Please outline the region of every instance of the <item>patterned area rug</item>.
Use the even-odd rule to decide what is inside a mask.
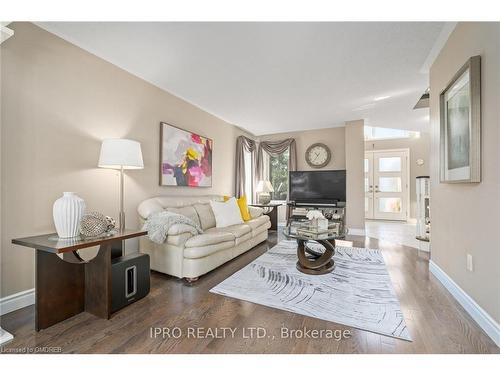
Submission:
[[[333,272],[325,275],[306,275],[296,269],[297,258],[295,241],[284,240],[267,252],[210,290],[214,293],[300,314],[410,341],[410,336],[382,255],[379,250],[348,247],[336,247],[335,262],[336,266]]]

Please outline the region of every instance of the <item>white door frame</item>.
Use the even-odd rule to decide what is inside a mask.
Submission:
[[[408,221],[410,212],[410,168],[410,148],[398,148],[395,149],[365,150],[365,159],[370,159],[368,176],[370,188],[369,189],[369,193],[365,193],[365,197],[369,198],[369,212],[365,211],[366,219],[389,220]],[[374,185],[375,165],[375,154],[380,153],[390,153],[393,152],[401,152],[405,153],[402,168],[402,174],[405,174],[406,181],[402,181],[402,194],[406,199],[404,210],[404,214],[402,219],[396,219],[390,218],[390,215],[384,215],[387,217],[376,217],[375,212],[375,194],[376,194]],[[367,177],[365,172],[365,178]]]
[[[364,180],[365,202],[365,219],[373,219],[374,211],[374,198],[373,191],[374,193],[373,184],[373,152],[369,151],[365,151],[364,164]]]

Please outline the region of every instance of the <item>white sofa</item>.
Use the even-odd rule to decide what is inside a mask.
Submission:
[[[162,196],[144,200],[138,207],[141,226],[150,214],[164,210],[178,213],[188,217],[200,225],[203,230],[202,234],[192,235],[183,224],[173,225],[169,230],[166,242],[160,245],[153,242],[146,236],[140,237],[140,252],[149,254],[151,262],[151,269],[191,281],[247,251],[268,238],[268,230],[271,226],[269,218],[261,209],[254,207],[249,207],[252,219],[244,223],[223,228],[216,228],[215,217],[209,203],[212,200],[223,201],[221,196],[176,197],[172,196]]]

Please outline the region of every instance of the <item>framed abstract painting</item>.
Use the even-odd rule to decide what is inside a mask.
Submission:
[[[481,181],[481,59],[479,55],[470,58],[455,75],[440,95],[440,181],[448,183],[477,183]]]
[[[160,185],[165,186],[212,187],[212,161],[213,143],[212,139],[184,130],[163,122],[160,122]]]

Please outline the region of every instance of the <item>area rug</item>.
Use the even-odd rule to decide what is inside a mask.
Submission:
[[[336,247],[334,272],[323,275],[306,275],[296,269],[297,256],[296,252],[297,246],[295,241],[284,240],[280,242],[267,252],[210,290],[214,293],[332,322],[405,340],[412,341],[382,255],[379,250],[349,247]]]

